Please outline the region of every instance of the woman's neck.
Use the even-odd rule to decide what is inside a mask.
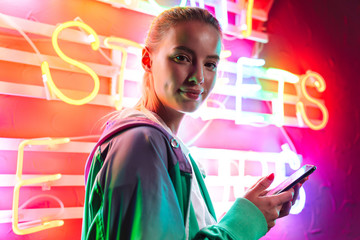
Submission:
[[[176,136],[178,131],[180,124],[185,114],[169,108],[161,107],[154,111],[165,123],[171,130]]]
[[[172,133],[176,135],[180,126],[180,124],[185,114],[186,113],[179,112],[173,109],[165,107],[161,103],[155,104],[150,104],[146,102],[144,103],[137,104],[135,108],[141,111],[141,108],[145,108],[150,111],[153,112],[158,115],[161,119],[172,132]]]

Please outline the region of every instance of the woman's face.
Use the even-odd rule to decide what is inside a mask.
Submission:
[[[167,109],[170,108],[180,112],[194,112],[208,96],[213,87],[214,87],[221,48],[221,39],[219,33],[212,25],[203,23],[196,21],[191,21],[176,25],[167,32],[155,51],[149,54],[151,63],[150,71],[152,74],[154,82],[154,90],[156,101],[159,101],[161,105]]]

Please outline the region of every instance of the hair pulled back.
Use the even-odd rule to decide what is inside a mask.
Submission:
[[[151,52],[156,51],[159,46],[159,44],[169,30],[174,27],[178,24],[186,22],[194,21],[198,21],[213,26],[218,32],[221,37],[222,35],[222,30],[220,25],[218,21],[211,13],[204,9],[196,7],[174,7],[163,12],[154,19],[148,32],[147,36],[145,40],[145,47]],[[151,74],[148,72],[144,72],[142,91],[142,97],[140,101],[137,105],[141,104],[144,106],[150,104],[148,97],[149,92],[154,90],[152,81],[151,80]]]
[[[211,13],[204,9],[196,7],[174,7],[163,12],[153,20],[145,41],[145,46],[151,51],[155,51],[159,43],[170,29],[180,23],[192,21],[197,21],[212,25],[219,33],[221,36],[222,32],[221,27],[218,21]]]

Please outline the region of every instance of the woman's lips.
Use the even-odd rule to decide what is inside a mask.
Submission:
[[[201,89],[180,89],[180,92],[188,98],[192,100],[199,100],[203,92],[203,90]]]

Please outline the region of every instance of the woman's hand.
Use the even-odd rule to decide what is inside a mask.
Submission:
[[[294,188],[280,194],[276,195],[266,196],[267,191],[266,189],[270,186],[274,179],[274,175],[273,173],[268,176],[261,178],[255,185],[248,190],[244,197],[250,201],[259,208],[259,209],[263,214],[267,222],[268,226],[268,230],[275,226],[275,220],[280,217],[283,217],[289,214],[291,207],[294,202],[293,199],[296,199],[300,186],[300,184],[296,185]]]
[[[293,198],[291,202],[287,202],[283,204],[282,209],[280,211],[279,218],[283,217],[288,215],[291,209],[291,208],[295,203],[297,199],[299,194],[299,190],[305,181],[306,182],[309,178],[310,177],[305,177],[300,183],[296,184],[293,188]]]

